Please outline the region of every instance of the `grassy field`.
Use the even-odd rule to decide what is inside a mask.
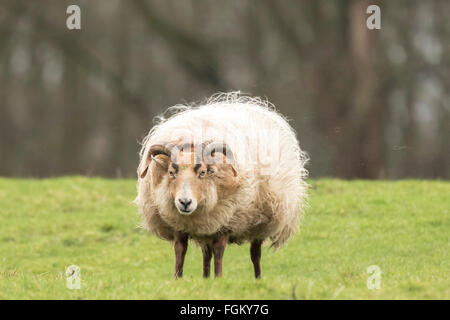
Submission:
[[[174,256],[171,245],[145,233],[136,227],[141,222],[132,203],[135,193],[135,181],[72,177],[45,180],[20,180],[0,179],[0,299],[431,299],[449,299],[450,277],[449,237],[450,227],[450,182],[414,181],[381,182],[326,180],[311,180],[310,206],[303,222],[302,229],[285,248],[275,252],[267,246],[263,249],[263,279],[256,281],[253,277],[248,245],[228,247],[224,258],[224,278],[205,280],[201,278],[201,251],[194,245],[189,246],[183,280],[172,280]],[[81,268],[81,290],[66,289],[65,268],[73,263]],[[369,274],[366,269],[371,265],[377,265],[381,270],[381,289],[369,290],[366,284]]]

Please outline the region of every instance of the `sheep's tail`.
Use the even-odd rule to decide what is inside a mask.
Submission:
[[[309,206],[305,199],[306,190],[307,186],[306,182],[302,181],[302,188],[303,186],[302,196],[299,207],[294,209],[295,214],[291,215],[290,219],[288,219],[276,234],[271,237],[270,238],[272,242],[271,247],[276,250],[282,247],[296,232],[300,230],[301,225],[303,221],[305,209]]]
[[[291,237],[294,233],[298,231],[300,227],[299,224],[299,217],[295,216],[293,220],[289,223],[285,224],[285,226],[277,233],[271,237],[270,238],[272,242],[271,246],[270,247],[275,249],[276,250],[282,247]]]

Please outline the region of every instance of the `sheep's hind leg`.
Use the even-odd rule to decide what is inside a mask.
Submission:
[[[174,275],[175,279],[181,278],[183,275],[183,268],[185,256],[188,246],[188,236],[185,234],[177,231],[174,235],[174,245],[176,261],[175,264],[175,273]]]
[[[263,241],[255,239],[251,242],[250,251],[251,258],[254,268],[254,272],[255,278],[260,278],[261,276],[261,267],[260,263],[261,257],[261,246]]]
[[[214,265],[215,277],[221,277],[222,275],[222,262],[223,256],[228,239],[228,235],[227,234],[219,233],[212,243],[212,249],[214,257]]]
[[[212,256],[212,248],[210,244],[204,244],[203,246],[202,244],[203,262],[203,276],[204,278],[208,278],[210,275],[210,268]]]

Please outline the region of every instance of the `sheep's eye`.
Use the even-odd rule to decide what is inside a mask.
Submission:
[[[214,174],[215,173],[214,169],[210,168],[208,168],[207,173],[210,174]]]
[[[172,179],[173,177],[174,179],[175,175],[174,171],[169,171],[169,175]]]
[[[205,170],[201,170],[199,174],[200,179],[201,178],[205,176],[206,175],[206,171]]]

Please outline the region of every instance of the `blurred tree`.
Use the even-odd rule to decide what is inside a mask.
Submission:
[[[450,23],[446,15],[450,8],[450,2],[443,0],[418,0],[385,1],[352,0],[332,1],[263,0],[259,1],[142,0],[126,1],[116,0],[76,1],[81,8],[82,30],[76,31],[66,30],[66,8],[72,2],[44,0],[33,2],[22,0],[2,0],[0,14],[0,176],[42,176],[68,174],[95,174],[109,176],[134,176],[140,140],[152,126],[152,118],[171,105],[185,101],[197,101],[218,91],[239,90],[268,98],[288,117],[299,134],[302,146],[311,156],[310,171],[313,176],[336,176],[346,178],[450,177],[450,93],[450,54],[449,49]],[[368,30],[366,7],[375,3],[381,7],[381,30]]]

